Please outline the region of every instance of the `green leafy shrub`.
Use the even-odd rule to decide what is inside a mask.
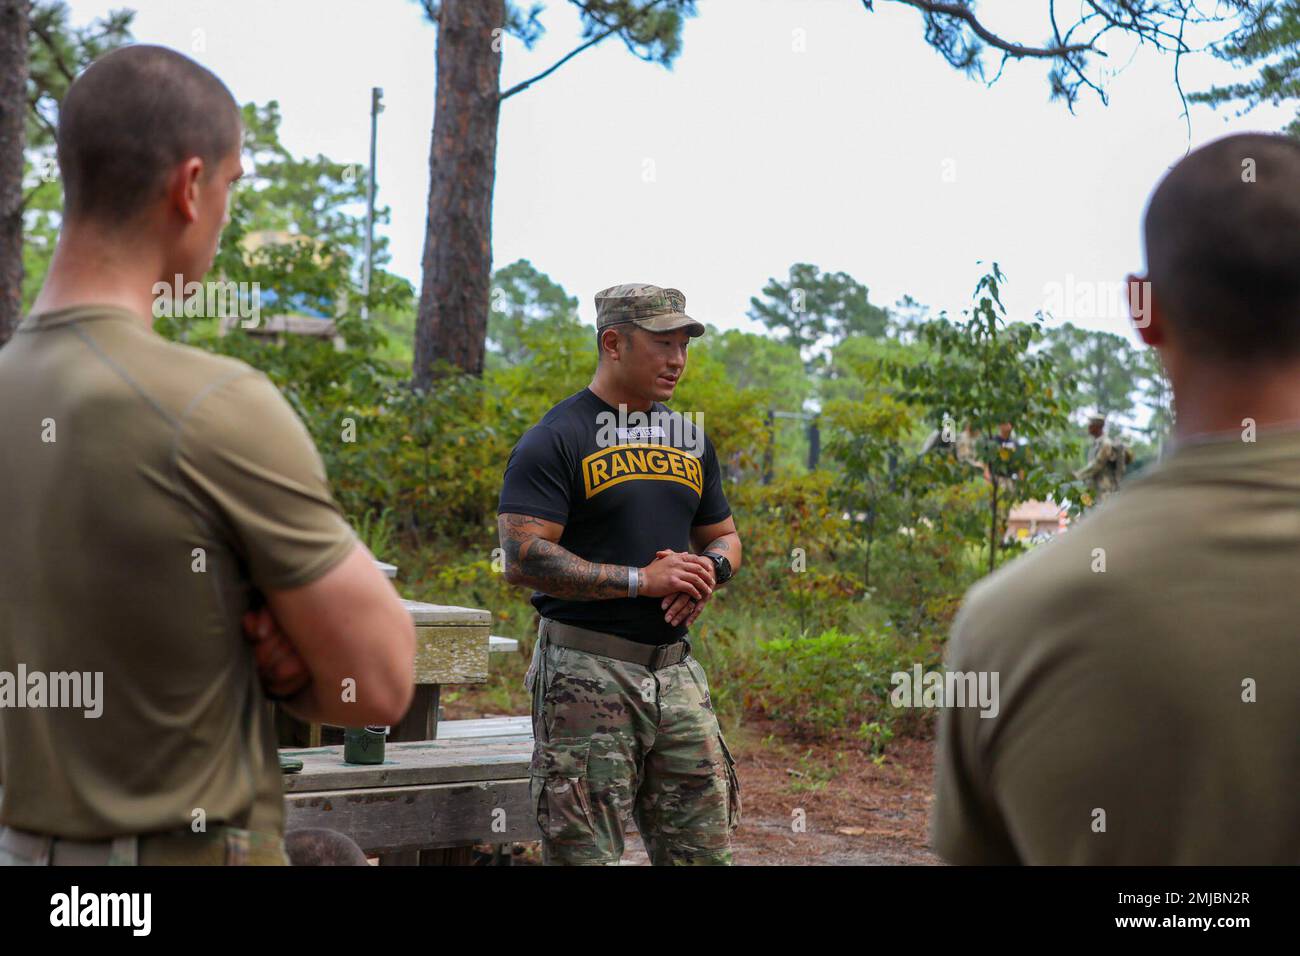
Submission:
[[[891,674],[910,671],[916,662],[927,668],[939,665],[940,649],[931,643],[902,641],[888,629],[853,634],[834,627],[815,635],[795,635],[759,642],[752,703],[760,712],[815,734],[836,733],[874,723],[873,740],[881,751],[900,725],[914,728],[925,719],[922,711],[896,709],[890,704]]]

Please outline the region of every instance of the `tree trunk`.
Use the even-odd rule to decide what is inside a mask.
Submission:
[[[864,591],[869,591],[871,586],[870,582],[871,572],[871,555],[874,538],[874,534],[875,514],[873,509],[870,513],[866,525],[867,529],[866,540],[866,551],[864,575]]]
[[[435,113],[430,158],[431,177],[422,268],[422,284],[415,335],[413,380],[416,387],[427,388],[434,379],[433,361],[444,360],[475,376],[483,370],[491,275],[491,210],[495,176],[502,32],[505,16],[505,0],[443,0],[438,22]]]
[[[995,475],[991,475],[991,521],[990,540],[989,573],[992,574],[996,566],[997,533],[998,519],[998,497],[997,493],[998,489]]]
[[[20,318],[23,275],[23,176],[27,101],[26,90],[28,71],[28,0],[0,0],[0,346],[7,342]]]

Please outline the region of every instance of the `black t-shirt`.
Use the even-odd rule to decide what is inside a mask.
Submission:
[[[589,562],[645,567],[659,550],[690,551],[690,528],[720,522],[732,514],[722,489],[717,457],[711,442],[691,420],[655,402],[645,425],[628,412],[625,429],[616,425],[618,411],[586,388],[553,407],[515,446],[506,469],[497,513],[525,514],[565,525],[559,545]],[[672,627],[665,621],[660,596],[584,601],[567,600],[536,592],[531,602],[544,617],[654,645],[672,642],[686,633],[685,626]]]

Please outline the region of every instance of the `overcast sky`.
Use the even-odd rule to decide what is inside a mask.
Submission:
[[[1279,129],[1289,114],[1268,107],[1243,118],[1193,106],[1190,138],[1173,82],[1172,59],[1117,43],[1111,50],[1110,106],[1086,94],[1075,114],[1048,99],[1045,65],[1013,62],[992,88],[957,73],[924,43],[920,14],[887,1],[868,14],[858,0],[700,0],[700,16],[686,23],[682,54],[671,70],[637,60],[615,39],[585,52],[543,82],[502,104],[493,228],[494,265],[527,258],[580,298],[582,318],[594,322],[593,294],[618,282],[649,282],[683,289],[692,315],[725,328],[755,328],[743,313],[766,280],[800,260],[853,274],[885,306],[904,294],[953,313],[967,306],[983,260],[997,260],[1009,278],[1006,299],[1014,317],[1027,318],[1057,291],[1074,303],[1141,267],[1140,216],[1158,176],[1193,146],[1238,129]],[[72,18],[78,24],[124,4],[136,8],[136,39],[173,46],[215,70],[241,102],[281,102],[283,142],[294,152],[365,163],[368,152],[370,87],[385,89],[378,150],[379,201],[392,207],[389,267],[418,286],[427,197],[436,33],[414,0],[72,0]],[[510,39],[505,45],[502,87],[539,72],[579,43],[578,17],[569,3],[551,0],[542,18],[548,33],[532,52]],[[991,24],[1030,43],[1042,40],[1041,2],[988,0],[980,8]],[[1231,74],[1226,66],[1202,56],[1182,63],[1183,86],[1192,91]],[[1102,307],[1058,316],[1088,327],[1126,333],[1124,317]]]

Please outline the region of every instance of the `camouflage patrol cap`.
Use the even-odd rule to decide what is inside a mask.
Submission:
[[[685,296],[680,290],[647,284],[621,284],[601,290],[595,297],[598,330],[629,321],[648,331],[661,332],[685,328],[693,338],[704,334],[706,327],[685,313]]]

